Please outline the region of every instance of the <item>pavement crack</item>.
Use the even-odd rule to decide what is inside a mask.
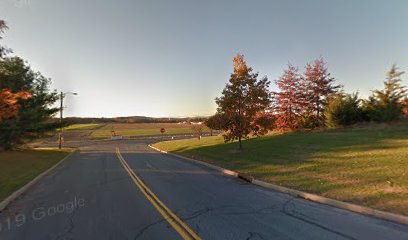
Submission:
[[[138,232],[134,238],[133,239],[135,240],[141,237],[147,230],[155,225],[159,224],[165,221],[165,219],[161,219],[161,220],[156,221],[149,224],[144,227],[140,230]]]
[[[199,217],[213,210],[214,209],[211,209],[207,207],[204,208],[199,210],[196,210],[198,211],[192,213],[190,216],[184,217],[181,219],[185,221],[187,220],[191,220],[195,218]]]
[[[55,239],[56,240],[66,240],[68,235],[69,236],[72,235],[75,228],[74,220],[73,219],[77,210],[75,209],[72,213],[68,215],[68,226],[66,228],[65,232],[62,233],[58,235]]]
[[[301,212],[297,211],[296,204],[293,202],[296,198],[292,198],[283,204],[281,211],[284,214],[288,216],[309,224],[327,231],[340,236],[344,238],[352,240],[356,240],[357,239],[353,237],[327,227],[316,222],[312,219],[308,219],[306,218],[311,218],[306,215],[302,214]],[[287,208],[292,207],[292,210]]]
[[[259,239],[263,240],[266,238],[263,238],[261,234],[256,232],[248,232],[249,236],[245,239],[248,240]]]

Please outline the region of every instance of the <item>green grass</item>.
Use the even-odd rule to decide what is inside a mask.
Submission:
[[[73,150],[65,149],[60,150],[56,149],[34,149],[32,150],[10,151],[0,152],[0,201],[4,199],[24,185],[55,164],[70,153]]]
[[[64,128],[64,130],[69,130],[67,131],[74,130],[93,130],[98,129],[104,126],[104,124],[72,124],[74,125],[70,125]]]
[[[116,135],[129,136],[149,136],[160,135],[160,128],[143,128],[139,129],[125,129],[115,130]],[[166,130],[165,134],[192,134],[193,130],[189,127],[183,128],[177,127],[179,128],[166,128]],[[111,130],[98,130],[91,133],[91,136],[98,137],[104,137],[111,136]],[[209,131],[209,129],[205,129],[205,131]]]
[[[181,140],[157,143],[156,147],[168,151],[202,160],[255,177],[255,178],[280,185],[366,206],[398,213],[408,215],[408,125],[400,123],[392,125],[373,125],[351,128],[316,132],[316,131],[292,133],[251,139],[243,142],[244,150],[239,151],[236,143],[224,144],[221,136],[204,138],[200,141],[196,139]]]

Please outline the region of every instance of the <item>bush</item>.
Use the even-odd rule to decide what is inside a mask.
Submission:
[[[391,69],[387,74],[387,78],[384,84],[384,90],[375,90],[368,100],[364,102],[364,110],[368,116],[369,120],[379,122],[388,122],[398,120],[403,117],[403,111],[404,107],[403,102],[407,95],[406,93],[406,89],[401,83],[402,81],[401,76],[405,73],[397,70],[399,69],[395,66],[397,65],[393,65]]]
[[[332,128],[340,126],[345,126],[354,124],[363,120],[363,113],[362,109],[360,105],[361,100],[358,98],[358,94],[348,94],[344,95],[340,94],[333,97],[329,100],[325,110],[326,126]]]

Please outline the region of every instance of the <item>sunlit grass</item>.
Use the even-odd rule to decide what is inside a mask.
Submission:
[[[70,125],[64,128],[64,130],[93,130],[98,129],[104,126],[106,124],[72,124],[74,125]]]
[[[161,135],[160,128],[143,128],[139,129],[123,129],[115,130],[115,134],[125,136],[148,136]],[[181,128],[182,127],[178,127],[176,128],[166,128],[166,130],[165,134],[190,134],[194,133],[194,132],[191,127],[187,127]],[[102,137],[111,136],[112,133],[111,130],[97,130],[93,132],[92,131],[91,136],[98,137]],[[209,131],[209,129],[205,129],[205,131]]]
[[[28,150],[10,151],[0,152],[0,201],[4,199],[12,193],[52,166],[66,156],[73,150],[69,149],[64,149],[60,150],[47,148],[49,149],[38,149]]]
[[[394,126],[382,125],[368,126],[319,132],[302,132],[258,138],[244,141],[244,151],[239,151],[236,143],[228,144],[223,143],[222,137],[214,137],[204,138],[200,141],[196,139],[180,140],[154,144],[158,148],[183,155],[190,156],[250,175],[262,180],[289,187],[363,205],[408,215],[408,126],[404,124],[395,124]]]

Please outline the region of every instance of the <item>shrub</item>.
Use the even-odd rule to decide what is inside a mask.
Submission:
[[[358,97],[358,93],[354,94],[339,94],[331,97],[325,109],[326,125],[328,127],[334,128],[334,127],[351,125],[363,120],[363,113],[362,109],[360,105],[361,100]]]
[[[405,73],[397,70],[399,69],[395,66],[397,65],[393,65],[391,69],[387,74],[387,79],[384,83],[384,90],[375,90],[368,100],[364,102],[364,109],[368,116],[369,120],[379,122],[386,122],[398,120],[402,118],[403,114],[403,101],[406,96],[406,91],[405,87],[401,85],[401,76]]]

